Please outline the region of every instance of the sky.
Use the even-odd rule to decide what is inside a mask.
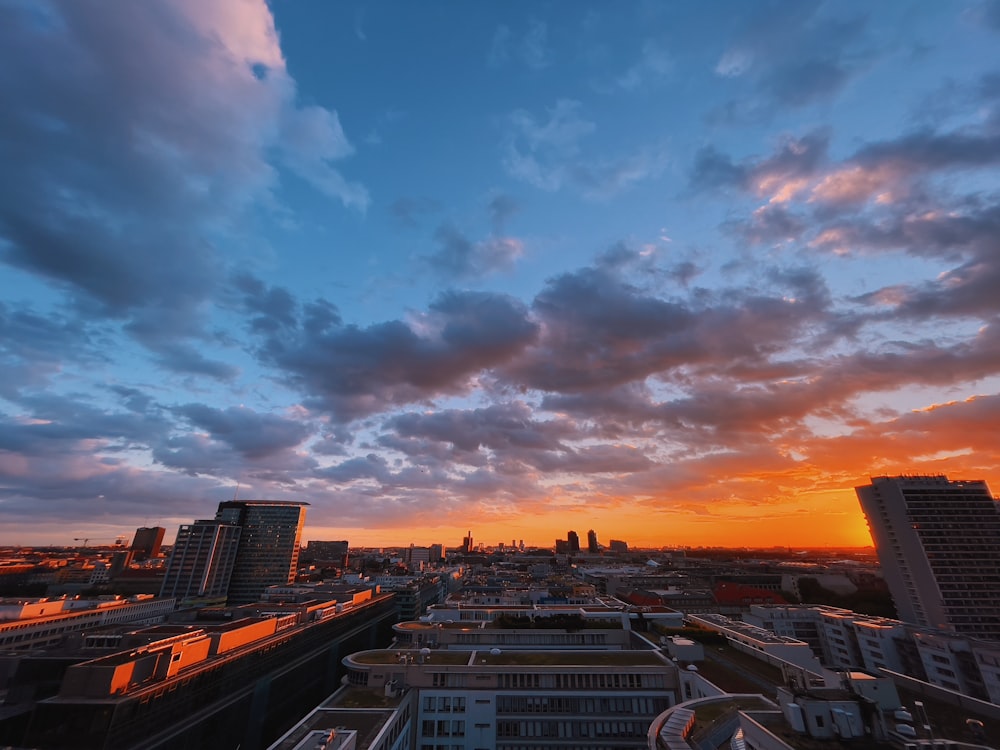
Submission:
[[[477,541],[549,545],[572,529],[643,546],[861,546],[871,542],[853,488],[874,475],[931,474],[1000,481],[1000,2],[642,2],[321,2],[317,0],[0,0],[0,544],[72,544],[75,537],[101,543],[151,524],[175,531],[232,498],[308,501],[305,539],[348,539],[353,545],[458,544],[469,529]]]

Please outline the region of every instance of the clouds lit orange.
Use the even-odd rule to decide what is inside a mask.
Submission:
[[[853,489],[873,474],[936,473],[1000,484],[996,435],[1000,422],[1000,85],[995,66],[1000,24],[991,4],[732,4],[712,9],[575,3],[541,7],[442,3],[316,4],[208,0],[193,2],[19,4],[0,11],[0,48],[5,50],[0,192],[0,543],[70,543],[74,537],[111,538],[139,526],[188,524],[234,496],[310,502],[305,539],[347,539],[356,544],[457,544],[470,527],[480,541],[550,545],[572,528],[641,545],[864,545],[870,542]]]

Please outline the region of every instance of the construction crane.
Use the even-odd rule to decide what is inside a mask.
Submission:
[[[90,541],[106,541],[113,538],[93,538],[87,537],[85,538],[73,538],[73,541],[79,542],[83,542],[82,547],[85,549]],[[124,546],[127,541],[127,536],[121,535],[114,537],[114,546]]]

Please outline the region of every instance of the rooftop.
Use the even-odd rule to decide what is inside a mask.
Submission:
[[[401,655],[412,656],[415,663],[419,663],[420,655],[419,651],[409,650],[374,650],[355,653],[347,657],[357,664],[388,664],[401,663]],[[425,663],[452,665],[466,665],[470,658],[470,653],[466,651],[454,651],[434,650],[430,655],[425,657]]]
[[[652,651],[590,651],[584,652],[562,651],[523,652],[503,651],[499,654],[480,651],[475,654],[476,664],[491,666],[575,666],[647,666],[664,665],[665,661]]]
[[[377,665],[401,663],[401,655],[413,656],[414,660],[411,664],[458,666],[651,666],[667,664],[655,651],[529,651],[501,650],[499,654],[493,654],[492,650],[464,651],[433,650],[421,663],[419,651],[411,650],[375,650],[352,654],[348,658],[356,664]]]

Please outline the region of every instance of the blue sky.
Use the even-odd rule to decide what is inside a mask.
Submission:
[[[239,496],[308,500],[307,538],[347,538],[358,544],[456,542],[469,526],[486,542],[515,539],[547,544],[570,528],[644,544],[865,543],[868,539],[851,489],[871,474],[929,472],[994,479],[998,462],[1000,259],[1000,2],[559,3],[79,2],[0,2],[0,90],[6,114],[0,127],[0,495],[1,543],[69,543],[72,537],[110,538],[143,524],[176,525],[211,515],[217,501]]]

